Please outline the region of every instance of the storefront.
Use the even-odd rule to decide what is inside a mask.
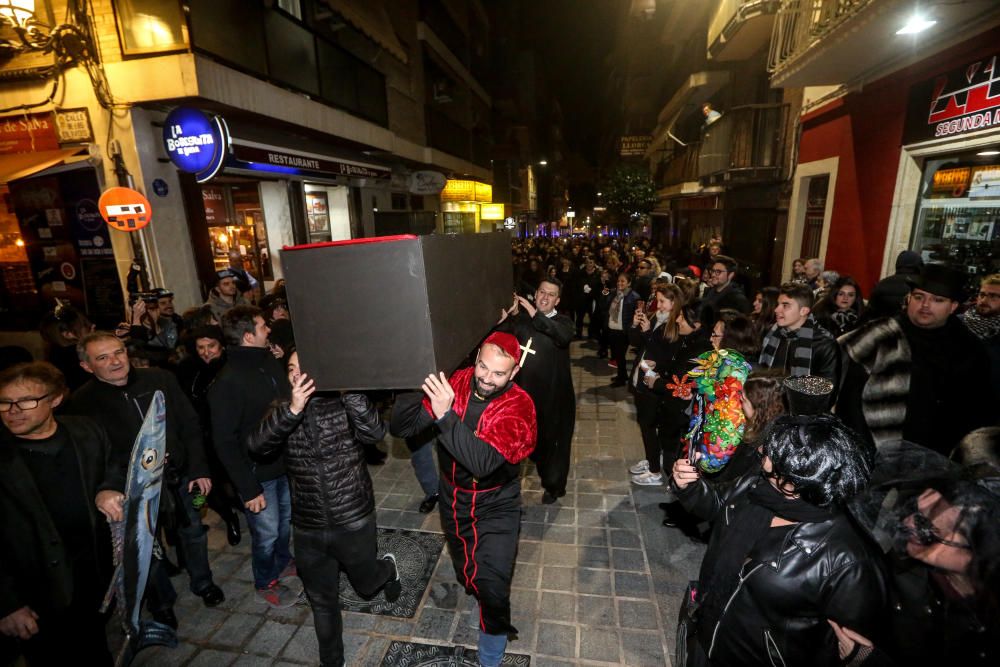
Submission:
[[[867,293],[879,278],[893,273],[895,260],[900,251],[911,249],[921,253],[926,261],[948,264],[967,272],[971,288],[983,274],[999,271],[1000,186],[1000,53],[1000,29],[995,28],[811,111],[801,118],[802,131],[790,205],[783,271],[788,276],[793,259],[816,252],[828,267],[858,279]]]
[[[442,205],[443,233],[469,233],[490,232],[503,227],[503,204],[492,205],[492,185],[478,181],[449,179],[440,195]],[[496,206],[500,207],[498,215]]]
[[[97,204],[102,192],[98,172],[88,161],[89,154],[85,143],[93,137],[84,109],[0,117],[0,289],[0,328],[7,330],[36,330],[43,313],[54,308],[57,299],[88,313],[98,326],[111,327],[121,320],[124,301],[111,236],[112,232],[102,219]]]

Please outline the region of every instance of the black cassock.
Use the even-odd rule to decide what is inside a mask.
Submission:
[[[543,488],[557,497],[564,495],[571,458],[571,443],[575,426],[576,400],[572,380],[569,353],[569,345],[575,333],[574,321],[561,313],[548,318],[539,311],[531,318],[522,310],[499,325],[496,329],[514,334],[522,348],[522,366],[514,380],[532,397],[536,409],[538,432],[537,446],[532,457],[537,465]]]

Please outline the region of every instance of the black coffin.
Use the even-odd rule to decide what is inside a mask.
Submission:
[[[370,239],[287,247],[281,252],[288,298],[302,370],[314,378],[319,390],[418,388],[429,373],[440,370],[449,375],[492,328],[502,310],[512,302],[511,240],[508,233],[378,237]]]

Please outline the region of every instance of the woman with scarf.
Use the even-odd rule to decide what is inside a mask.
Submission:
[[[861,446],[860,438],[831,415],[778,417],[761,440],[759,465],[731,485],[713,486],[702,480],[698,467],[684,458],[674,462],[672,484],[685,510],[713,524],[709,545],[701,569],[695,616],[697,629],[687,643],[687,665],[816,665],[842,665],[836,636],[827,618],[863,633],[875,630],[885,607],[886,589],[878,548],[855,529],[844,509],[845,504],[868,485],[873,462],[869,450]]]
[[[827,329],[834,337],[838,337],[858,327],[863,311],[864,302],[860,285],[851,276],[842,276],[835,282],[822,299],[818,301],[813,311],[814,316],[820,325]]]

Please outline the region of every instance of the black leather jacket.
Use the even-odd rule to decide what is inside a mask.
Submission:
[[[712,600],[710,591],[701,591],[697,636],[713,665],[816,665],[839,665],[838,648],[828,618],[867,636],[873,636],[886,606],[886,586],[878,549],[857,532],[845,513],[827,521],[796,524],[786,529],[769,528],[751,550],[741,572],[740,584],[728,600]],[[748,492],[758,483],[768,484],[757,468],[730,485],[710,485],[702,479],[677,492],[681,503],[690,513],[714,523],[708,550],[727,548],[727,528],[739,522],[749,505]]]
[[[292,522],[297,528],[315,529],[348,524],[367,516],[375,509],[372,483],[365,462],[362,444],[376,443],[385,436],[385,427],[377,410],[363,394],[315,395],[299,415],[292,414],[287,401],[275,406],[248,438],[248,449],[255,456],[270,457],[284,449],[286,470],[291,488]]]

